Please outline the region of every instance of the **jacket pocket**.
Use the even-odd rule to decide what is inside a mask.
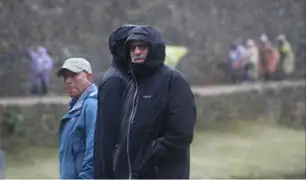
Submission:
[[[157,174],[158,168],[157,164],[154,163],[154,159],[151,158],[154,156],[152,156],[155,149],[155,141],[153,141],[149,147],[147,149],[142,157],[137,157],[140,158],[139,161],[140,162],[138,168],[136,168],[136,171],[138,171],[138,174],[140,178],[145,178],[152,177],[152,178],[156,176]]]
[[[82,165],[83,161],[86,148],[85,145],[86,147],[85,142],[85,140],[82,138],[77,140],[72,143],[72,154],[74,158],[75,162],[75,168],[77,173],[79,174],[82,168]]]

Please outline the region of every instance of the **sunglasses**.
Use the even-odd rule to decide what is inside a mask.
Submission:
[[[140,43],[142,44],[131,44],[129,48],[130,51],[135,51],[136,47],[137,48],[141,51],[145,50],[149,48],[149,45],[144,43]]]

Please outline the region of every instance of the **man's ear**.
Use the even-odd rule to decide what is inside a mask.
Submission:
[[[87,73],[86,72],[87,78],[91,83],[93,79],[93,77],[91,73]]]

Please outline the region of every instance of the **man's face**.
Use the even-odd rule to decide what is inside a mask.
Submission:
[[[263,47],[266,47],[267,46],[267,42],[265,41],[260,41],[260,45]]]
[[[67,92],[70,97],[74,98],[78,98],[86,89],[90,83],[91,75],[85,72],[75,73],[68,70],[66,70],[63,74],[62,76],[64,81],[64,85]]]
[[[278,44],[281,48],[284,44],[284,41],[280,40],[278,40]]]
[[[39,46],[38,45],[34,45],[33,47],[34,51],[38,52],[39,50]]]
[[[250,44],[246,44],[246,48],[248,49],[252,49],[250,48],[254,47]]]
[[[133,63],[144,63],[146,58],[148,54],[149,48],[149,44],[147,42],[139,40],[135,40],[131,42],[129,46],[129,50],[132,64]]]

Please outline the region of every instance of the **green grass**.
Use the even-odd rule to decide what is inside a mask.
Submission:
[[[8,154],[7,164],[8,164],[7,170],[6,175],[7,173],[6,179],[19,179],[23,178],[28,179],[36,178],[43,179],[52,178],[56,179],[59,178],[58,154],[57,149],[51,148],[34,147],[26,150],[21,153],[12,155],[13,154]]]
[[[197,131],[191,150],[191,178],[229,178],[233,177],[252,178],[265,178],[272,177],[279,178],[285,175],[303,174],[305,167],[305,131],[298,131],[264,123],[243,122],[220,124],[202,132]],[[56,149],[38,148],[33,148],[25,150],[21,154],[15,155],[9,154],[8,161],[7,178],[58,178],[58,157]]]
[[[302,174],[305,170],[305,131],[298,131],[270,125],[262,123],[242,122],[228,124],[220,128],[209,130],[206,132],[198,132],[192,147],[191,172],[193,178],[228,178],[232,177],[239,178],[266,178],[271,177],[279,178],[285,175],[294,174]]]

